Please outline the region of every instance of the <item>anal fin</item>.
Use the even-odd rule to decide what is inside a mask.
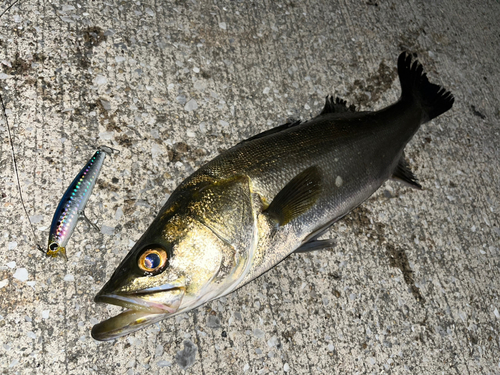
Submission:
[[[303,244],[293,252],[296,253],[305,253],[320,250],[324,250],[324,249],[333,247],[336,245],[336,241],[332,239],[328,239],[324,240],[311,240]]]
[[[413,188],[417,189],[422,190],[422,186],[419,184],[417,179],[413,173],[409,168],[408,164],[403,154],[402,155],[392,175],[392,179],[397,180]]]

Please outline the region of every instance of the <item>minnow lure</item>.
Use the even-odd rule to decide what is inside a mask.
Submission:
[[[67,260],[66,251],[66,246],[74,230],[79,219],[84,218],[92,225],[84,215],[84,209],[91,194],[96,182],[104,161],[106,154],[110,154],[114,151],[110,147],[100,146],[99,148],[86,164],[66,190],[53,216],[48,242],[46,255],[54,257],[61,256]]]

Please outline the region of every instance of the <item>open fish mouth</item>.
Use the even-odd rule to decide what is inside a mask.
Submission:
[[[161,289],[153,288],[131,293],[119,293],[99,294],[95,297],[94,301],[98,303],[105,303],[120,306],[127,309],[118,315],[94,325],[91,332],[92,337],[97,340],[102,341],[112,340],[148,326],[176,313],[178,311],[185,293],[185,287],[174,287],[169,289]]]

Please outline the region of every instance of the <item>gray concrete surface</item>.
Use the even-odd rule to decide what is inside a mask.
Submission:
[[[0,191],[0,369],[7,374],[500,374],[499,310],[500,259],[499,102],[500,95],[498,1],[369,1],[121,1],[21,0],[0,18],[0,91],[6,103],[24,197],[37,242],[45,244],[53,212],[67,185],[100,143],[122,151],[106,162],[86,213],[101,229],[101,234],[80,222],[68,246],[69,262],[46,258],[36,250],[17,190],[5,120],[1,118]],[[399,96],[395,67],[398,54],[405,49],[417,53],[432,80],[451,90],[457,99],[453,110],[421,128],[406,152],[425,190],[419,192],[389,181],[368,201],[327,233],[338,241],[336,249],[310,254],[293,255],[259,279],[223,299],[113,342],[101,343],[90,338],[90,327],[120,309],[94,304],[93,297],[140,236],[173,189],[196,168],[239,141],[293,117],[308,118],[320,112],[326,94],[334,93],[363,109],[379,109]],[[13,1],[1,0],[0,13]]]

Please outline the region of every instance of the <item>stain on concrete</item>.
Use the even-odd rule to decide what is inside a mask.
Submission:
[[[221,326],[220,319],[215,315],[209,315],[207,318],[207,319],[206,323],[209,328],[220,328]]]
[[[175,144],[174,144],[173,148],[168,150],[168,156],[170,161],[173,162],[181,161],[187,152],[188,153],[190,150],[190,146],[183,142],[179,142]]]
[[[127,148],[132,146],[134,142],[133,141],[128,135],[124,134],[121,135],[114,138],[118,143],[121,146]]]
[[[92,110],[98,110],[100,115],[98,118],[99,120],[108,132],[115,131],[119,133],[123,132],[121,126],[117,123],[116,118],[116,112],[112,111],[109,101],[100,97],[92,106]]]
[[[84,70],[89,68],[91,65],[91,61],[88,53],[84,50],[80,48],[76,48],[75,56],[77,60],[77,65]]]
[[[486,120],[486,116],[479,111],[478,111],[474,105],[471,105],[470,107],[472,114],[478,117],[479,117],[484,120],[485,118]]]
[[[381,245],[385,238],[385,224],[378,222],[376,222],[370,219],[371,211],[363,206],[360,206],[354,210],[347,216],[343,220],[346,225],[353,230],[356,235],[365,235],[369,240],[374,241],[379,245]]]
[[[378,101],[385,92],[391,88],[393,82],[397,76],[397,69],[393,66],[389,67],[383,62],[381,62],[376,73],[368,77],[365,81],[358,79],[354,81],[349,91],[355,92],[354,100],[357,105],[363,105],[369,107]]]
[[[285,343],[289,343],[294,341],[294,337],[297,332],[295,328],[294,330],[293,328],[291,329],[286,331],[281,334],[281,335],[283,338]]]
[[[102,189],[108,190],[113,192],[117,192],[121,189],[119,187],[115,185],[101,179],[99,179],[97,180],[97,184],[101,190]]]
[[[197,346],[189,340],[184,340],[183,345],[184,343],[184,348],[176,353],[175,358],[176,363],[184,370],[192,366],[195,362],[196,358],[196,354],[198,350]]]
[[[108,38],[104,35],[104,32],[100,27],[96,26],[91,26],[93,27],[89,27],[82,32],[86,48],[92,48],[98,46],[104,41]]]
[[[371,211],[362,206],[360,206],[344,219],[345,224],[350,227],[356,235],[363,235],[380,246],[384,245],[387,249],[387,254],[391,266],[400,269],[403,274],[404,280],[409,287],[415,299],[421,303],[425,303],[425,299],[421,294],[419,288],[415,285],[413,277],[413,272],[410,267],[406,254],[403,249],[398,249],[392,244],[387,242],[385,232],[385,224],[376,222],[370,219]]]
[[[100,45],[104,41],[107,39],[107,38],[102,29],[96,26],[85,28],[81,33],[83,40],[83,46],[80,39],[77,46],[76,50],[75,55],[77,66],[81,68],[83,72],[92,66],[91,57],[93,48]],[[88,81],[92,77],[88,74],[83,74]]]
[[[28,61],[20,57],[19,53],[16,53],[14,60],[11,62],[11,66],[10,67],[8,66],[2,65],[5,73],[13,75],[22,75],[28,72],[31,68],[31,63]]]
[[[422,304],[425,304],[425,299],[422,295],[419,288],[415,285],[413,277],[413,272],[411,268],[406,254],[403,249],[398,249],[391,244],[387,244],[387,254],[389,258],[390,264],[392,267],[399,268],[403,274],[404,280],[409,287],[412,293],[416,300]]]
[[[136,200],[134,199],[125,199],[124,202],[124,206],[123,211],[125,216],[130,216],[136,209],[136,205],[135,207]]]

